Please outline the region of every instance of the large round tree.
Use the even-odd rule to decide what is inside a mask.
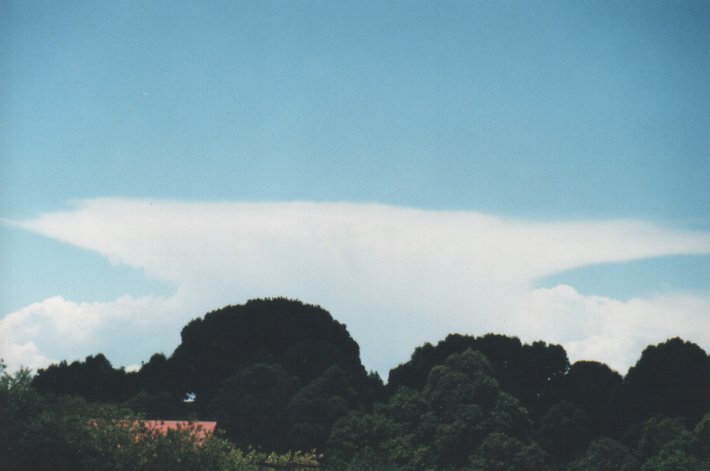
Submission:
[[[325,310],[317,306],[283,298],[252,300],[243,305],[230,306],[208,313],[204,317],[193,320],[184,327],[181,334],[182,340],[170,359],[171,369],[184,393],[195,393],[199,408],[204,408],[212,401],[226,379],[234,376],[246,366],[258,363],[280,365],[288,375],[299,379],[302,384],[307,384],[333,366],[340,368],[359,392],[367,388],[368,383],[366,371],[360,361],[358,344],[351,338],[344,324],[338,322]]]

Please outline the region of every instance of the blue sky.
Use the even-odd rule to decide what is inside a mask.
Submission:
[[[310,202],[311,214],[331,241],[338,223],[329,219],[331,203],[355,204],[341,208],[351,224],[382,224],[381,216],[355,217],[364,208],[393,208],[414,218],[405,208],[415,208],[424,219],[452,211],[463,219],[452,225],[462,231],[490,228],[489,222],[470,222],[469,214],[485,214],[534,230],[544,223],[554,240],[558,225],[641,221],[652,233],[682,240],[682,245],[651,243],[631,258],[582,245],[599,257],[562,263],[547,261],[523,277],[503,271],[533,293],[568,285],[580,296],[601,296],[635,310],[634,300],[653,300],[691,296],[704,307],[710,291],[710,254],[703,245],[710,232],[710,29],[710,7],[707,2],[38,2],[5,1],[0,8],[0,217],[14,222],[0,225],[0,319],[57,296],[70,303],[96,303],[94,315],[101,319],[123,295],[175,301],[188,282],[119,244],[105,247],[84,234],[101,233],[98,207],[115,211],[117,224],[130,224],[135,242],[173,242],[172,236],[126,215],[124,206],[150,215],[150,202],[167,209],[179,231],[196,203],[214,217],[228,217],[214,202],[228,203],[240,221],[257,205],[269,203],[275,222],[302,212],[283,203]],[[215,302],[243,302],[252,294],[288,294],[323,305],[352,326],[368,366],[384,371],[406,358],[416,344],[450,328],[477,330],[506,327],[477,321],[535,307],[522,301],[516,307],[468,299],[463,286],[445,293],[458,300],[451,308],[477,312],[474,322],[441,321],[423,310],[398,351],[389,351],[368,327],[361,309],[399,320],[411,306],[393,294],[388,303],[341,301],[310,286],[282,284],[268,276],[283,265],[273,261],[260,286],[213,293]],[[5,343],[19,345],[12,355],[26,362],[89,354],[88,348],[105,348],[117,364],[136,364],[156,347],[171,352],[174,338],[121,353],[119,345],[97,329],[94,343],[76,351],[61,350],[62,333],[31,338],[28,319],[17,325],[5,320]],[[583,340],[566,331],[548,336],[582,355],[596,355],[606,360],[622,350],[603,350],[604,329],[590,329]],[[675,333],[671,317],[626,349],[618,368],[628,367],[641,343]],[[172,306],[176,326],[219,305],[190,296],[194,312]],[[293,234],[273,234],[272,224],[262,223],[254,232],[273,236],[269,249],[288,247]],[[374,258],[362,270],[368,274],[383,256],[348,242],[337,250]],[[296,274],[320,283],[326,266],[303,260]],[[408,255],[413,273],[438,265],[416,250]],[[423,239],[453,245],[459,236],[421,233]],[[53,224],[70,224],[74,232],[38,222],[41,214],[54,214]],[[243,280],[244,271],[219,267],[226,279]],[[340,283],[356,284],[361,272],[345,270]],[[324,241],[318,237],[299,241],[299,251]],[[627,239],[613,235],[607,245],[626,248]],[[49,329],[34,312],[34,332]],[[220,241],[213,242],[218,253],[235,253]],[[371,246],[396,238],[398,226]],[[141,329],[127,321],[126,336]],[[415,220],[400,226],[421,230]],[[476,275],[452,270],[449,277]],[[417,291],[413,278],[402,285]],[[432,283],[423,270],[419,283]],[[455,246],[473,253],[477,246]]]

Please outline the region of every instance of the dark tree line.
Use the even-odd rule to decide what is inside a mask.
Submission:
[[[217,420],[224,436],[240,447],[252,447],[259,451],[317,450],[324,453],[324,467],[331,469],[593,470],[710,470],[710,358],[699,346],[676,338],[647,348],[625,377],[599,362],[581,361],[570,365],[564,348],[542,342],[524,344],[514,337],[492,334],[479,337],[451,334],[436,345],[426,344],[416,349],[410,360],[391,370],[387,385],[361,365],[358,346],[342,324],[321,308],[277,297],[224,308],[192,321],[182,330],[182,342],[170,356],[155,354],[135,374],[113,368],[104,355],[88,356],[84,362],[62,363],[40,370],[31,383],[38,393],[81,397],[90,402],[122,405],[149,418]]]
[[[382,382],[376,374],[368,374],[360,361],[359,348],[342,323],[336,322],[328,312],[319,307],[281,298],[250,301],[244,305],[226,307],[189,322],[182,330],[181,342],[171,356],[156,354],[135,373],[114,369],[104,355],[88,356],[84,362],[60,363],[39,371],[32,384],[40,391],[82,396],[92,402],[121,403],[149,418],[185,418],[196,417],[218,421],[228,437],[237,444],[272,451],[323,449],[333,422],[348,411],[369,408],[375,398],[382,393]]]
[[[297,465],[317,465],[317,457],[309,453],[267,454],[238,448],[220,436],[210,435],[197,440],[187,427],[162,433],[144,425],[139,416],[124,408],[112,404],[94,403],[78,396],[41,393],[31,385],[32,379],[30,372],[26,369],[10,374],[5,371],[5,367],[0,361],[0,470],[7,471],[197,471],[209,470],[232,471],[264,471],[267,464],[273,469],[313,469]]]

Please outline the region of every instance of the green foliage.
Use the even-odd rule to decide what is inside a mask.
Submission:
[[[643,424],[637,447],[642,456],[647,457],[651,456],[678,436],[686,432],[686,428],[682,419],[677,417],[656,416],[649,419]]]
[[[646,461],[642,467],[642,471],[710,471],[710,463],[701,461],[696,457],[681,449],[664,447],[658,454]]]
[[[486,425],[489,412],[493,407],[500,392],[490,362],[479,352],[467,350],[460,354],[451,354],[443,364],[432,368],[424,392],[439,423],[435,430],[434,447],[436,451],[437,463],[442,466],[460,467],[466,463],[468,458],[475,450],[487,432]]]
[[[640,468],[638,461],[632,452],[624,445],[605,436],[591,443],[584,456],[567,467],[567,471],[636,471]]]
[[[363,449],[368,451],[358,457],[357,461],[366,466],[372,466],[376,460],[373,449],[377,444],[374,439],[374,426],[372,416],[361,412],[352,412],[337,420],[332,426],[327,443],[328,455],[327,464],[333,469],[348,469],[350,462],[356,461],[356,457]]]
[[[490,363],[481,353],[467,350],[460,354],[452,354],[443,365],[435,366],[430,372],[424,391],[425,396],[430,402],[434,411],[442,418],[453,419],[459,414],[461,407],[468,404],[491,405],[496,398],[499,392],[498,384],[492,374],[492,367]]]
[[[261,450],[284,451],[288,448],[287,431],[289,426],[287,406],[299,383],[298,379],[290,376],[278,365],[260,363],[245,367],[236,375],[226,380],[217,394],[211,405],[212,414],[230,439],[236,444],[252,446]]]
[[[506,434],[524,441],[530,440],[532,424],[527,411],[520,403],[518,399],[507,393],[501,392],[498,396],[493,407],[488,414],[487,422],[487,426],[490,431]]]
[[[21,460],[21,451],[19,447],[19,438],[23,431],[25,418],[40,414],[45,406],[44,399],[31,387],[32,377],[29,369],[21,369],[13,375],[7,373],[5,364],[0,359],[0,469],[9,470],[14,469]]]
[[[545,460],[545,455],[542,449],[534,443],[527,445],[515,438],[501,433],[491,433],[484,440],[474,455],[470,458],[470,464],[473,470],[479,471],[541,471],[546,469]]]
[[[177,392],[179,391],[177,378],[172,365],[163,353],[156,353],[151,356],[148,362],[142,365],[141,369],[135,376],[136,386],[150,394],[154,394],[167,391],[170,392]]]
[[[350,336],[344,325],[334,320],[330,314],[322,308],[282,298],[264,300],[253,300],[239,306],[230,306],[207,314],[202,318],[191,321],[182,331],[182,341],[169,360],[172,372],[177,375],[181,391],[196,393],[198,405],[205,411],[225,380],[237,374],[242,368],[255,363],[279,364],[290,375],[298,378],[305,385],[323,374],[332,366],[336,366],[346,373],[356,390],[363,393],[368,384],[367,375],[359,357],[359,347]]]
[[[117,403],[125,401],[138,392],[123,369],[115,369],[104,355],[100,353],[94,356],[87,356],[83,362],[76,361],[69,364],[64,362],[39,370],[32,383],[40,392],[51,392],[63,394],[79,395],[92,402],[108,402]]]
[[[591,438],[589,418],[584,412],[567,401],[562,401],[549,409],[542,419],[538,432],[538,439],[541,446],[550,454],[560,459],[564,463],[580,455],[586,448]]]
[[[633,406],[632,420],[642,421],[652,416],[662,414],[670,417],[675,416],[684,418],[688,423],[696,423],[710,408],[710,358],[698,345],[674,338],[655,346],[649,346],[644,350],[640,359],[629,371],[625,379],[626,401]]]
[[[348,415],[335,423],[328,441],[329,463],[337,464],[337,469],[349,469],[357,459],[361,464],[366,457],[371,470],[384,465],[403,470],[446,469],[461,469],[469,464],[469,460],[479,449],[487,435],[497,432],[491,439],[508,432],[516,443],[521,443],[521,456],[528,452],[530,460],[543,456],[542,452],[535,454],[533,445],[529,444],[530,422],[526,411],[514,397],[499,390],[492,365],[480,352],[466,350],[451,355],[440,364],[431,368],[427,382],[420,391],[401,386],[385,404],[377,404],[371,414]],[[360,454],[356,444],[361,444],[367,452]],[[484,452],[479,458],[489,457]],[[490,442],[491,451],[495,448]]]
[[[609,407],[613,394],[622,385],[622,377],[606,365],[601,363],[590,361],[578,361],[572,365],[564,379],[564,398],[585,412],[590,420],[593,434],[596,436],[609,431]]]
[[[704,416],[704,417],[696,426],[694,430],[694,442],[692,446],[692,450],[696,456],[707,461],[710,461],[710,412]]]
[[[288,405],[289,423],[289,442],[299,449],[324,449],[331,428],[335,421],[357,407],[357,393],[351,385],[346,374],[338,366],[333,366],[295,394]]]
[[[46,471],[53,470],[92,471],[201,471],[205,469],[223,471],[259,471],[265,463],[286,466],[317,465],[319,459],[312,453],[258,453],[252,450],[244,451],[236,448],[228,441],[217,436],[198,439],[188,427],[163,433],[145,427],[138,417],[127,410],[110,405],[93,404],[80,397],[40,395],[32,386],[29,371],[21,370],[13,375],[6,374],[3,369],[0,384],[2,444],[0,467],[3,471]]]
[[[702,421],[692,432],[686,429],[682,419],[657,416],[646,421],[643,426],[638,448],[640,453],[648,458],[642,466],[642,471],[673,471],[677,470],[700,471],[710,471],[710,464],[706,452],[709,446]]]
[[[163,391],[152,394],[142,390],[123,404],[126,407],[137,413],[141,414],[145,417],[151,419],[160,419],[169,418],[173,419],[180,418],[186,418],[188,413],[184,402],[174,393]]]
[[[431,370],[438,365],[442,365],[451,354],[464,352],[469,349],[483,354],[491,364],[500,389],[516,397],[528,411],[533,419],[538,418],[552,405],[562,398],[562,382],[569,366],[566,353],[560,345],[549,345],[543,342],[523,345],[518,338],[494,334],[477,337],[451,334],[435,346],[428,343],[416,349],[409,361],[398,366],[390,371],[388,387],[392,392],[402,385],[415,389],[422,389],[426,383]]]

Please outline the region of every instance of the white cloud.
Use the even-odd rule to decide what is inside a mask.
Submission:
[[[156,200],[96,199],[81,202],[72,210],[46,214],[32,220],[17,222],[18,226],[101,254],[114,263],[142,269],[146,276],[175,285],[174,297],[121,298],[113,302],[84,304],[53,298],[12,313],[0,321],[1,356],[25,346],[26,354],[12,353],[40,365],[49,358],[71,358],[101,351],[132,364],[160,349],[169,353],[177,342],[180,327],[191,318],[224,305],[245,302],[248,298],[283,295],[322,305],[347,326],[360,346],[365,364],[382,372],[407,358],[415,346],[425,341],[437,341],[450,332],[480,334],[491,331],[563,342],[573,357],[592,355],[623,369],[637,357],[642,342],[662,340],[678,326],[688,324],[686,338],[693,339],[698,307],[706,306],[708,299],[671,296],[622,302],[611,299],[582,296],[570,287],[559,286],[547,291],[530,288],[535,280],[554,273],[591,264],[624,261],[665,255],[710,253],[710,235],[631,220],[536,222],[501,218],[474,212],[427,211],[370,204],[268,203],[192,203]],[[119,353],[129,347],[134,356]]]
[[[601,296],[584,296],[570,286],[560,285],[552,288],[542,288],[531,291],[524,309],[525,315],[519,319],[520,327],[527,326],[525,337],[529,340],[540,338],[563,344],[571,360],[601,360],[624,374],[629,365],[637,360],[643,348],[650,344],[654,344],[672,337],[679,337],[696,342],[706,348],[710,347],[710,332],[707,328],[710,318],[710,297],[688,293],[659,294],[648,298],[635,298],[623,301]]]
[[[22,366],[37,368],[63,359],[70,360],[80,359],[89,354],[103,352],[110,357],[130,355],[136,346],[141,350],[152,347],[158,349],[167,342],[176,344],[179,339],[180,322],[176,323],[172,316],[177,310],[175,304],[177,297],[166,299],[149,296],[138,298],[124,296],[112,302],[96,303],[78,303],[56,296],[28,306],[7,315],[0,322],[0,355],[12,369]],[[143,358],[142,352],[138,359]]]

